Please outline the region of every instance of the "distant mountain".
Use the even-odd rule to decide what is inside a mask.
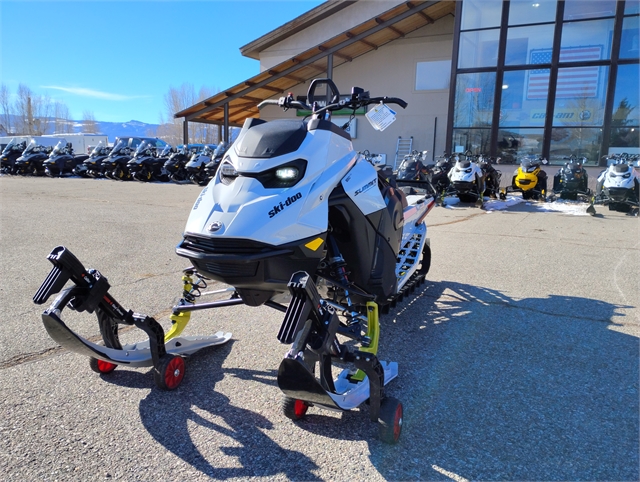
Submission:
[[[95,121],[97,134],[107,135],[109,142],[114,142],[116,137],[124,136],[145,137],[156,137],[159,124],[149,124],[134,120],[126,122],[113,122]],[[69,121],[72,133],[82,133],[84,130],[83,121]],[[51,134],[55,132],[54,119],[48,120],[49,126],[46,133]],[[19,120],[17,116],[12,116],[11,122],[13,126],[18,125]],[[0,135],[6,135],[4,132]]]

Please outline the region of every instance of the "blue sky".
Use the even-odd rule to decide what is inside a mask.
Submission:
[[[223,90],[259,73],[259,61],[241,56],[239,48],[320,4],[324,0],[275,0],[251,1],[247,0],[157,1],[56,1],[0,0],[0,79],[14,96],[20,83],[26,84],[35,94],[47,95],[66,104],[73,120],[80,120],[85,110],[92,111],[97,121],[122,122],[133,120],[158,124],[161,112],[166,117],[163,98],[171,86],[177,87],[186,82],[193,84],[197,92],[202,86]]]

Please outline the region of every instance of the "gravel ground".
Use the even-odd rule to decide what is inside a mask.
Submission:
[[[282,314],[268,308],[235,307],[195,313],[186,334],[209,334],[221,330],[234,333],[228,344],[203,350],[189,359],[184,383],[173,393],[156,389],[150,368],[119,368],[109,376],[99,376],[89,370],[87,359],[58,347],[48,336],[40,320],[41,308],[30,300],[51,267],[45,256],[57,245],[67,245],[87,267],[97,268],[110,280],[112,295],[127,308],[154,316],[166,327],[170,308],[181,294],[180,270],[189,264],[173,252],[200,187],[188,185],[124,183],[94,180],[0,177],[0,246],[1,250],[0,333],[0,474],[1,480],[248,480],[514,480],[558,480],[639,481],[639,427],[640,231],[638,218],[601,209],[595,217],[540,210],[524,202],[489,212],[460,204],[447,208],[437,207],[427,216],[434,260],[426,284],[391,314],[382,317],[381,359],[399,362],[399,377],[388,386],[388,393],[404,402],[405,423],[399,444],[390,447],[377,440],[377,426],[369,421],[367,406],[343,414],[311,408],[307,419],[295,424],[282,415],[275,373],[287,348],[275,340]],[[64,312],[69,325],[88,338],[100,335],[94,316]],[[144,338],[141,332],[133,328],[122,334],[125,342]]]

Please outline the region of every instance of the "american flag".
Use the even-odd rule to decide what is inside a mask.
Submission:
[[[592,66],[591,67],[559,68],[556,90],[556,98],[575,98],[596,97],[598,93],[600,67]],[[528,75],[527,94],[527,100],[547,99],[549,86],[550,68],[531,70]],[[601,58],[602,46],[592,46],[562,48],[560,54],[560,62],[575,62],[597,60]],[[550,63],[552,53],[551,49],[539,49],[530,51],[530,63],[537,64]]]

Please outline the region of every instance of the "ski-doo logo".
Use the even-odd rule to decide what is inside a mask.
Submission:
[[[268,212],[269,218],[273,218],[277,214],[285,209],[285,207],[289,206],[298,200],[302,198],[302,194],[299,192],[289,197],[283,202],[281,202],[273,207],[273,209]]]
[[[196,210],[198,207],[208,189],[208,186],[204,188],[197,199],[194,205],[193,210]]]
[[[376,179],[374,179],[359,189],[355,191],[354,196],[356,196],[364,192],[372,187],[376,184]]]

